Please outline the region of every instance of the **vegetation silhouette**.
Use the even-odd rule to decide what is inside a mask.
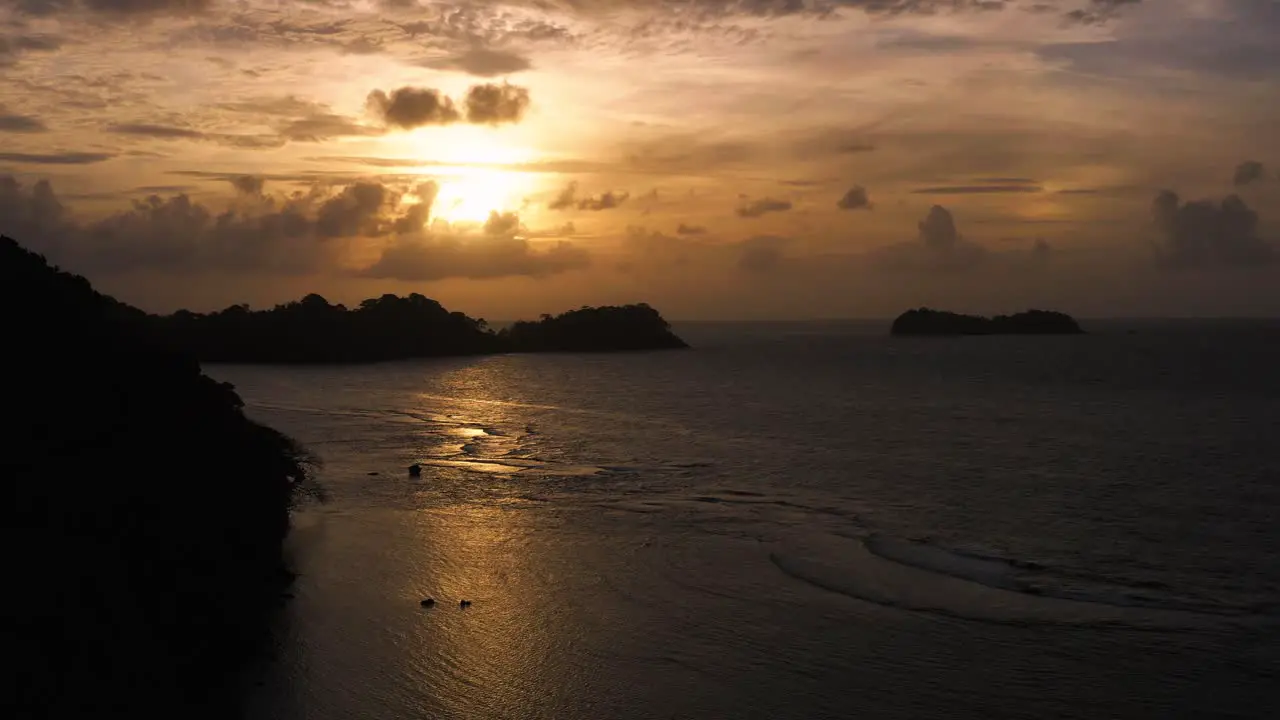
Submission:
[[[1064,313],[1034,309],[1012,315],[1002,315],[991,318],[934,310],[927,307],[907,311],[894,320],[890,331],[892,335],[960,335],[1041,334],[1080,334],[1084,332],[1075,319]]]
[[[0,311],[6,338],[6,430],[0,436],[0,473],[8,499],[3,511],[12,633],[6,634],[11,661],[11,709],[19,717],[224,716],[236,670],[268,635],[270,621],[290,576],[281,558],[291,505],[308,486],[309,458],[291,439],[246,417],[234,388],[203,375],[195,357],[175,352],[143,312],[95,291],[84,278],[63,272],[8,238],[0,237]]]
[[[267,310],[253,311],[243,304],[205,315],[184,311],[151,319],[170,340],[206,362],[275,363],[352,363],[451,355],[467,355],[510,352],[604,352],[687,347],[656,310],[645,304],[591,308],[586,307],[556,316],[545,315],[537,322],[520,322],[494,333],[485,321],[447,310],[437,302],[416,293],[403,298],[390,294],[364,301],[354,309],[332,304],[316,294]]]
[[[687,348],[687,344],[672,332],[669,325],[655,309],[645,303],[621,306],[585,307],[553,316],[544,314],[539,321],[520,321],[500,332],[497,337],[502,347],[515,352],[589,352]]]

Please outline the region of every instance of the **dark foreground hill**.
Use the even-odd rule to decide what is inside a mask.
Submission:
[[[1052,311],[1032,310],[1012,315],[1002,315],[991,318],[920,308],[905,312],[896,319],[891,328],[891,335],[990,335],[1013,334],[1080,334],[1084,332],[1070,315]]]
[[[246,418],[235,389],[204,376],[195,358],[172,352],[143,313],[96,292],[84,278],[59,271],[8,238],[0,238],[0,318],[5,347],[4,432],[0,434],[0,477],[6,498],[2,509],[6,579],[8,682],[5,698],[13,717],[194,717],[197,709],[225,717],[231,677],[264,635],[288,577],[280,556],[292,501],[307,475],[302,451],[286,437]]]
[[[452,355],[549,351],[604,352],[687,347],[656,310],[644,304],[579,309],[533,322],[519,322],[497,333],[490,330],[484,321],[447,310],[437,302],[416,293],[403,298],[390,294],[367,300],[351,310],[314,294],[269,310],[251,310],[246,306],[234,306],[215,313],[199,314],[184,311],[151,319],[165,336],[203,361],[257,363],[351,363]]]

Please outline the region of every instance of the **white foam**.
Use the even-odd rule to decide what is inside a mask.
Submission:
[[[864,540],[825,534],[810,534],[781,543],[771,551],[771,560],[785,574],[823,589],[882,605],[984,621],[1023,624],[1070,624],[1093,625],[1116,624],[1142,628],[1192,628],[1227,619],[1188,611],[1118,606],[1027,594],[966,579],[947,571],[964,572],[995,582],[1004,582],[1000,563],[935,553],[925,545],[905,546],[879,539],[876,546],[914,561],[909,565],[873,553]]]

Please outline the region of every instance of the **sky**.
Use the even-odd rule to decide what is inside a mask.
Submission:
[[[1084,316],[1280,316],[1280,0],[455,0],[0,0],[0,231],[143,309],[209,311],[240,303],[266,308],[316,291],[334,303],[416,291],[477,317],[513,319],[589,305],[648,301],[671,319],[887,318],[916,305],[987,314],[1045,307]]]

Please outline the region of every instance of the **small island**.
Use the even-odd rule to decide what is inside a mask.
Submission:
[[[934,310],[926,307],[907,311],[894,320],[890,335],[941,336],[970,335],[1072,335],[1084,332],[1075,319],[1064,313],[1034,309],[1011,315],[1001,315],[991,318]]]
[[[538,321],[522,321],[496,332],[489,328],[486,321],[448,310],[436,301],[415,293],[404,297],[389,294],[364,301],[354,308],[331,304],[316,293],[269,310],[252,310],[244,304],[204,315],[187,311],[150,318],[164,336],[202,361],[230,363],[334,364],[371,362],[444,356],[544,352],[609,352],[687,348],[658,312],[646,304],[582,308],[555,316],[545,315]]]
[[[9,706],[13,717],[233,717],[237,668],[265,641],[290,576],[281,553],[293,503],[308,486],[308,456],[288,438],[247,418],[235,389],[203,374],[195,358],[173,350],[141,311],[95,291],[85,278],[63,272],[8,238],[0,237],[0,315],[6,338],[5,432],[0,437],[0,473],[7,499],[2,510],[11,635],[6,636],[7,650],[16,660]]]

